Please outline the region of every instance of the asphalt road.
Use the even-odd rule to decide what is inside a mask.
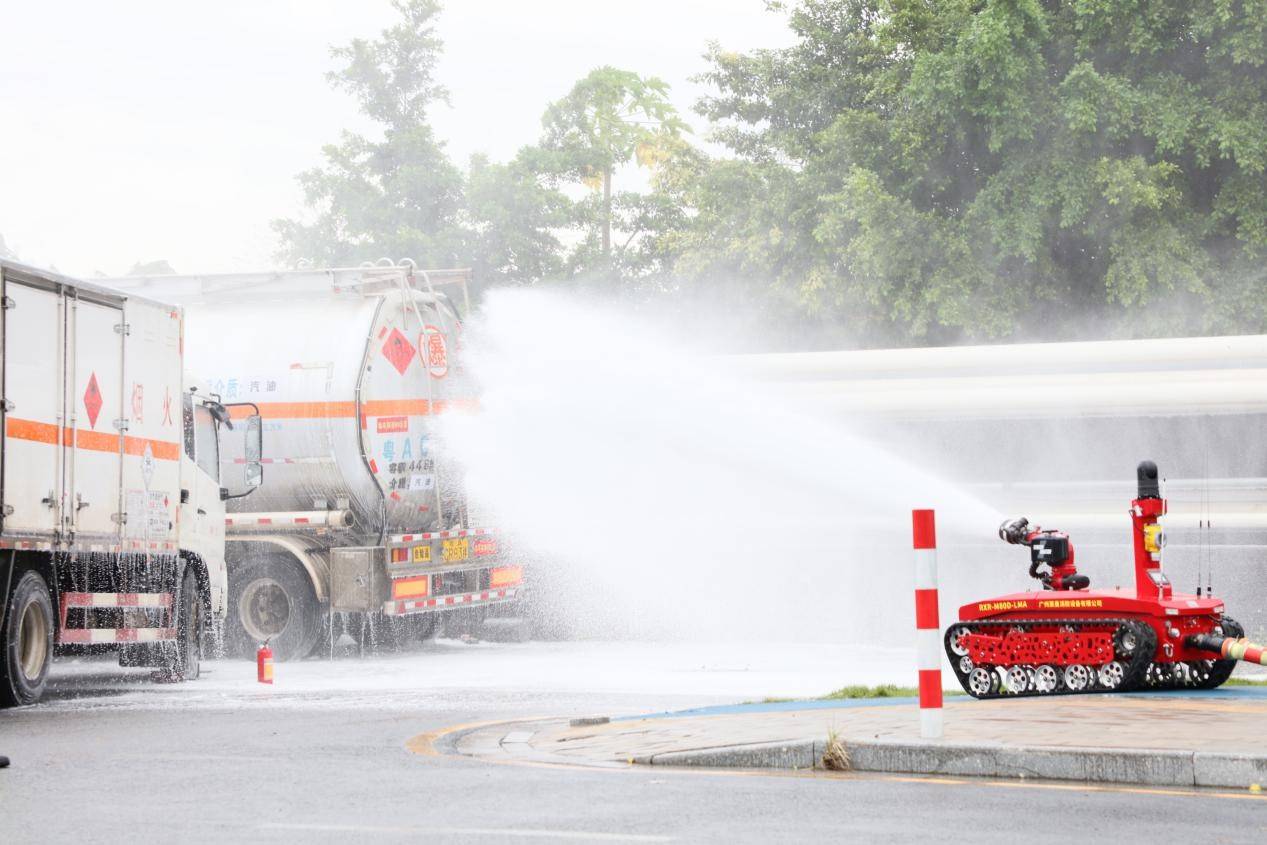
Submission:
[[[1244,793],[1212,794],[1054,784],[1002,783],[888,777],[590,769],[496,764],[458,757],[411,753],[404,744],[417,735],[475,722],[565,714],[631,713],[731,700],[761,688],[780,693],[796,685],[778,672],[777,649],[745,663],[733,650],[709,664],[708,648],[529,645],[437,649],[396,659],[316,661],[280,666],[278,686],[268,690],[249,683],[249,664],[214,662],[207,677],[193,684],[155,687],[135,672],[120,678],[105,664],[78,665],[62,671],[52,700],[39,706],[0,713],[0,752],[13,757],[13,767],[0,771],[0,842],[300,841],[347,842],[404,840],[513,842],[525,839],[646,842],[811,840],[900,841],[1056,841],[1247,842],[1267,840],[1267,803]],[[606,651],[619,660],[621,672],[602,673],[587,668]],[[818,664],[812,653],[786,660]]]

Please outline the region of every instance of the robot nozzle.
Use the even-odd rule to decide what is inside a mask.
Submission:
[[[1025,544],[1025,539],[1030,532],[1030,527],[1028,519],[1024,517],[1016,517],[1005,520],[1000,526],[998,531],[1000,539],[1011,544]]]

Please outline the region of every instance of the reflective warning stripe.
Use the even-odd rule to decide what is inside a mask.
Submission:
[[[0,540],[0,549],[10,549],[25,550],[29,549],[46,550],[52,550],[53,546],[52,542],[48,541],[28,540],[21,540],[4,538]]]
[[[90,608],[95,607],[121,607],[125,608],[160,607],[171,607],[173,596],[169,593],[93,593],[69,592],[62,594],[62,604],[66,607]]]
[[[488,590],[474,593],[440,596],[424,599],[413,599],[389,601],[383,605],[383,614],[395,616],[429,610],[440,610],[452,607],[511,600],[519,593],[516,587],[498,590]]]
[[[81,629],[64,628],[59,631],[58,642],[68,644],[99,644],[166,641],[175,640],[177,633],[175,628],[126,628],[104,629],[97,628]]]
[[[938,738],[942,736],[942,692],[940,635],[936,565],[935,516],[933,510],[913,510],[912,515],[914,566],[917,663],[921,720],[921,736],[925,738]]]
[[[424,575],[410,578],[393,579],[391,589],[392,599],[407,599],[425,597],[429,594],[429,576]]]
[[[416,534],[391,535],[388,539],[388,545],[417,542],[427,540],[457,538],[473,536],[484,536],[493,534],[495,529],[481,528],[464,529]]]
[[[88,430],[63,427],[61,442],[68,446],[86,450],[113,453],[119,452],[121,438],[124,454],[142,456],[147,445],[155,459],[175,461],[179,458],[180,448],[179,443]],[[58,425],[10,417],[5,422],[5,435],[10,438],[53,445],[58,445]]]
[[[171,593],[99,593],[70,592],[62,594],[60,602],[60,622],[57,634],[57,642],[65,644],[100,644],[167,641],[176,639],[177,630],[171,626],[173,597]],[[97,608],[155,609],[164,611],[164,627],[69,628],[67,624],[68,611],[72,608],[92,609]]]
[[[489,573],[489,585],[494,588],[515,586],[523,582],[523,567],[515,565],[492,568]]]

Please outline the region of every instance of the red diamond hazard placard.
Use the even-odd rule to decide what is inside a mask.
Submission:
[[[100,411],[103,404],[103,400],[94,371],[90,376],[83,399],[90,423],[90,427],[95,429],[95,425]]]
[[[398,372],[402,375],[406,372],[416,352],[415,348],[403,334],[397,329],[393,328],[382,348],[382,353]]]

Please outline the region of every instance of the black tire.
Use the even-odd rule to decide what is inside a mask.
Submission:
[[[168,669],[175,680],[195,680],[200,676],[201,648],[204,623],[203,605],[200,596],[196,574],[192,566],[186,566],[175,600],[177,640],[170,649]]]
[[[309,655],[319,639],[322,629],[320,607],[311,581],[298,562],[287,556],[272,555],[230,570],[228,619],[226,625],[226,644],[230,654],[253,659],[259,646],[267,639],[277,662],[301,659]]]
[[[45,689],[54,649],[55,620],[50,593],[43,577],[35,571],[26,571],[16,582],[4,616],[3,639],[3,659],[0,663],[0,707],[20,706],[37,703]]]

